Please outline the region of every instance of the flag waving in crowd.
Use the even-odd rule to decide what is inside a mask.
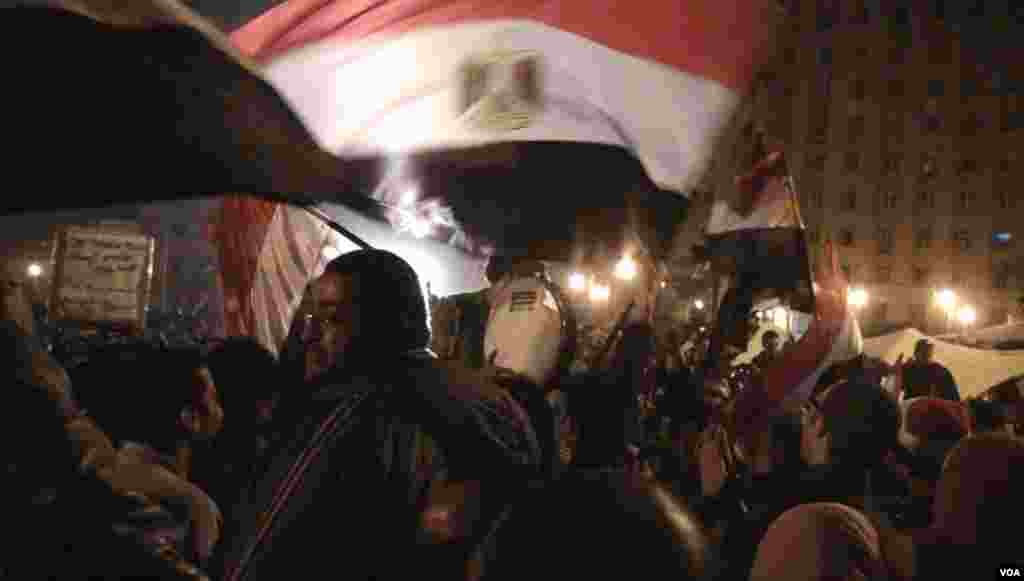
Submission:
[[[637,160],[658,195],[680,198],[693,187],[712,156],[712,145],[750,85],[760,49],[770,40],[775,10],[771,2],[655,0],[638,10],[634,3],[620,1],[518,0],[498,3],[479,0],[389,0],[370,3],[323,0],[287,0],[233,32],[232,39],[241,52],[262,65],[264,77],[283,95],[323,148],[344,158],[374,156],[389,163],[413,154],[462,150],[504,143],[555,142],[567,163],[572,149],[588,143],[621,148]],[[225,294],[238,297],[240,313],[255,314],[251,303],[263,296],[282,296],[274,304],[293,304],[296,298],[272,289],[281,278],[253,271],[278,265],[272,261],[231,261],[243,273],[225,280]],[[386,169],[384,179],[366,192],[384,205],[397,206],[415,189]],[[270,249],[287,243],[267,238],[240,240],[238,232],[227,231],[234,242]],[[244,207],[248,202],[235,201],[223,208],[227,214],[268,216]],[[526,204],[526,192],[497,202],[500,207],[515,208]],[[583,175],[574,177],[581,196],[595,196]],[[549,183],[556,203],[571,193]],[[469,196],[505,196],[490,186]],[[507,224],[494,230],[516,230]],[[309,271],[308,264],[291,269]],[[238,326],[228,334],[246,332]]]
[[[736,179],[741,201],[735,205],[719,199],[712,208],[705,232],[706,238],[705,248],[716,275],[726,278],[712,341],[710,364],[715,365],[720,354],[727,349],[745,351],[747,346],[749,318],[757,301],[778,297],[798,311],[812,313],[814,301],[803,222],[784,154],[780,152],[771,152],[762,157],[751,172]]]
[[[805,335],[765,369],[762,377],[742,393],[737,402],[734,426],[742,433],[755,433],[763,420],[787,400],[805,398],[830,365],[850,359],[861,352],[860,330],[847,305],[847,285],[831,242],[826,240],[812,280],[808,248],[797,196],[783,153],[776,151],[763,155],[751,172],[736,179],[741,198],[740,208],[720,199],[713,208],[706,229],[707,253],[717,272],[730,280],[719,309],[711,347],[712,361],[732,359],[727,352],[730,347],[741,352],[746,350],[749,337],[749,323],[755,303],[768,298],[780,298],[794,310],[813,314],[813,320]]]

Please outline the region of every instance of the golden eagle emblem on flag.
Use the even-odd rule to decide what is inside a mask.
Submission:
[[[540,54],[533,51],[500,51],[469,58],[459,68],[459,91],[456,113],[465,123],[480,130],[497,131],[511,131],[528,127],[541,106],[540,71]]]

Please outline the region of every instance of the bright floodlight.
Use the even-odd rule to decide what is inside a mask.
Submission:
[[[411,188],[403,192],[401,199],[401,205],[407,207],[414,205],[416,201],[417,197],[417,193],[415,189]]]
[[[575,291],[581,291],[585,289],[586,285],[586,278],[584,274],[575,272],[569,276],[569,286],[570,290]]]
[[[951,311],[955,306],[957,302],[957,296],[955,292],[949,289],[943,289],[935,294],[936,301],[944,310]]]
[[[595,302],[603,302],[608,300],[610,296],[610,289],[607,285],[593,284],[590,290],[590,299]]]
[[[661,288],[666,288],[667,286],[667,282],[662,280],[660,284]]]
[[[694,307],[698,310],[703,310],[705,305],[703,301],[699,299],[697,299],[694,303]]]
[[[629,255],[625,255],[617,264],[615,268],[615,275],[619,278],[625,280],[631,280],[636,276],[637,270],[637,266],[634,260]]]
[[[868,295],[867,291],[861,288],[850,289],[848,296],[848,300],[851,306],[856,309],[861,309],[868,303]]]
[[[418,218],[412,218],[408,224],[409,231],[417,238],[423,238],[429,235],[432,230],[432,226],[429,221]]]
[[[36,263],[33,263],[28,266],[27,270],[28,276],[35,278],[41,276],[43,272],[42,266]]]
[[[969,325],[973,324],[976,320],[976,313],[975,309],[969,306],[964,306],[958,311],[957,316],[960,322],[965,325]]]

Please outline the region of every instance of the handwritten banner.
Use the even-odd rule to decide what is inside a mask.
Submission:
[[[141,234],[113,232],[102,227],[70,227],[65,230],[57,255],[59,279],[54,296],[58,315],[62,318],[95,323],[119,323],[142,324],[148,289],[153,242],[152,238]]]

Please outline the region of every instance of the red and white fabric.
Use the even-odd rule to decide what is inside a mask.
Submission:
[[[710,160],[712,145],[750,84],[757,63],[771,37],[776,10],[771,0],[650,0],[640,9],[635,2],[564,0],[287,0],[233,32],[232,40],[242,53],[262,64],[264,77],[281,93],[321,145],[342,158],[371,155],[385,160],[424,150],[447,150],[494,143],[531,141],[584,142],[622,146],[638,158],[655,184],[682,195],[695,185]],[[237,312],[284,316],[283,304],[294,305],[292,290],[276,288],[282,276],[275,272],[257,273],[251,269],[284,268],[296,272],[314,273],[314,262],[281,263],[297,258],[278,251],[264,261],[246,260],[244,273],[226,276],[247,284],[224,287],[240,304]],[[251,255],[288,244],[248,235]],[[229,334],[251,333],[255,322],[229,316]],[[280,326],[276,319],[264,333],[276,337]],[[225,211],[252,213],[236,204]],[[301,236],[311,240],[321,235],[312,230]],[[256,230],[274,233],[264,225]]]

